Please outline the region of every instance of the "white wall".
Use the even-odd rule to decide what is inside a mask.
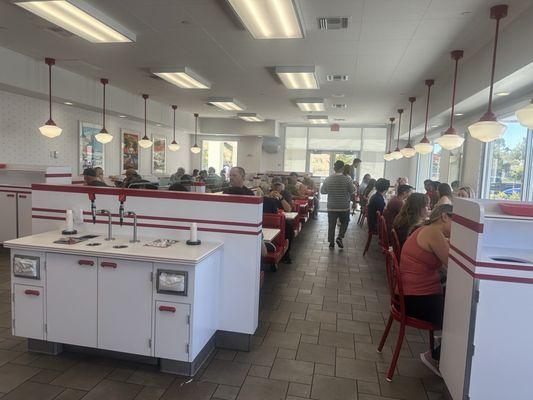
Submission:
[[[53,116],[55,123],[63,129],[62,135],[53,139],[46,138],[39,133],[38,129],[48,118],[48,103],[42,100],[23,95],[0,91],[0,162],[20,164],[70,166],[74,174],[78,173],[78,152],[79,121],[101,124],[101,113],[75,107],[59,104],[53,104]],[[107,118],[106,126],[108,130],[114,137],[113,141],[105,146],[105,171],[107,175],[115,175],[120,173],[120,129],[124,128],[140,132],[144,131],[144,125],[136,121],[111,116]],[[189,135],[182,133],[177,133],[177,139],[182,147],[177,153],[167,151],[167,172],[173,172],[179,165],[188,168],[190,162]],[[140,174],[151,174],[151,150],[141,150],[140,161]],[[148,133],[164,136],[172,140],[172,133],[170,129],[149,124]],[[52,151],[57,151],[57,159],[49,157]]]

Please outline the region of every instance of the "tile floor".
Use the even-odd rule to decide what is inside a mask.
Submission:
[[[361,257],[366,234],[352,220],[345,242],[345,249],[330,251],[325,241],[327,226],[325,214],[319,214],[319,221],[309,221],[296,241],[293,252],[293,265],[282,265],[277,273],[268,272],[261,298],[260,323],[253,340],[253,349],[249,352],[218,350],[207,366],[190,383],[187,378],[160,373],[154,367],[111,359],[66,353],[56,357],[28,353],[24,341],[10,335],[10,288],[8,252],[0,250],[0,397],[4,400],[73,400],[77,399],[144,400],[201,400],[205,399],[240,400],[294,400],[310,398],[320,400],[419,400],[448,399],[442,380],[436,377],[421,364],[417,356],[427,348],[426,335],[409,329],[393,383],[386,382],[384,376],[387,369],[395,337],[393,332],[383,353],[378,355],[375,350],[388,316],[388,302],[382,255],[374,247],[366,258]]]

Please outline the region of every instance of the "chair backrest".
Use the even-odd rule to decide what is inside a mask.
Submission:
[[[380,244],[384,252],[388,252],[390,245],[390,243],[388,235],[388,231],[386,221],[382,214],[380,215],[378,219],[378,229],[380,240]]]
[[[387,270],[387,280],[390,297],[391,306],[399,312],[404,318],[406,314],[405,311],[405,305],[402,281],[401,280],[400,269],[399,264],[394,251],[389,249],[387,252],[386,268]]]
[[[381,213],[378,209],[378,211],[376,211],[376,217],[374,229],[375,229],[374,232],[377,233],[378,237],[378,241],[381,246],[381,230],[380,223]],[[370,230],[370,227],[369,228]]]
[[[281,246],[285,244],[285,215],[281,213],[276,214],[270,213],[263,213],[263,227],[268,228],[280,229],[280,232],[272,242],[277,246]]]
[[[396,256],[396,260],[400,260],[401,256],[401,249],[402,249],[397,233],[394,228],[393,228],[391,232],[392,240],[392,244],[393,250]]]

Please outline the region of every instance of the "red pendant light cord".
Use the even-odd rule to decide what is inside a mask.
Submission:
[[[55,59],[51,58],[45,58],[45,62],[48,66],[49,68],[49,122],[53,122],[52,117],[52,66],[55,65]]]
[[[149,97],[149,95],[147,94],[143,94],[142,96],[144,100],[144,128],[145,134],[143,138],[144,139],[148,139],[147,134],[147,100]]]
[[[392,149],[391,148],[392,137],[394,133],[393,130],[393,126],[395,119],[394,117],[390,117],[389,119],[390,123],[390,133],[388,136],[388,153],[390,153]]]
[[[398,127],[397,140],[397,146],[395,151],[400,151],[399,146],[400,133],[401,125],[402,113],[405,111],[402,109],[398,109],[399,117]]]
[[[198,147],[197,146],[197,136],[198,120],[199,115],[198,113],[194,113],[195,121],[195,141],[194,146]]]
[[[173,142],[171,143],[176,143],[176,139],[175,141],[176,135],[176,113],[177,105],[172,105],[173,113]]]
[[[106,131],[105,127],[106,119],[106,86],[109,82],[109,80],[105,78],[103,78],[100,80],[103,86],[103,108],[102,112],[103,116],[103,127],[102,131]]]
[[[414,102],[416,101],[416,97],[409,97],[410,107],[409,130],[408,128],[408,142],[406,146],[407,147],[411,147],[410,139],[412,126],[413,107]]]
[[[464,52],[463,50],[455,50],[451,52],[452,59],[455,60],[455,65],[453,85],[452,96],[452,104],[450,120],[450,126],[446,133],[455,133],[455,129],[453,128],[455,109],[456,87],[458,71],[458,64],[460,59],[463,58]]]
[[[436,82],[432,79],[428,79],[425,81],[425,85],[426,85],[428,89],[427,93],[426,112],[425,120],[424,139],[427,140],[427,133],[429,114],[429,110],[430,98],[431,86]]]
[[[495,70],[496,64],[497,50],[499,34],[499,27],[501,19],[507,16],[508,9],[508,5],[496,5],[490,9],[490,14],[491,18],[496,19],[496,26],[494,44],[492,63],[491,82],[489,92],[489,100],[487,114],[492,114],[493,86],[494,86]]]

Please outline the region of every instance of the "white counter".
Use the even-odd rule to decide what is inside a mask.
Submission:
[[[53,243],[57,240],[65,236],[56,230],[12,240],[3,243],[6,248],[20,249],[53,253],[63,253],[101,257],[114,257],[129,260],[182,264],[197,264],[221,247],[223,243],[211,242],[204,242],[196,246],[187,245],[183,240],[166,248],[144,246],[156,238],[140,238],[138,243],[129,243],[130,237],[113,235],[116,239],[109,242],[105,240],[106,235],[100,235],[95,238],[72,245]],[[80,232],[72,237],[79,237],[89,233]],[[112,248],[118,245],[127,245],[127,248]],[[92,243],[100,243],[100,246],[87,246]]]

